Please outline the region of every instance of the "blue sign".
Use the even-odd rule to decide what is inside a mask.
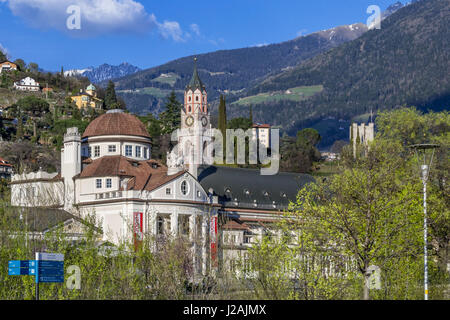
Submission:
[[[40,275],[38,276],[39,282],[47,283],[50,282],[60,282],[60,283],[64,282],[64,277],[63,275],[59,276],[42,276]]]
[[[29,268],[30,264],[30,261],[28,260],[15,260],[13,261],[9,261],[8,263],[8,267],[11,268]],[[33,262],[35,261],[33,260],[32,260]]]
[[[60,268],[59,269],[51,268],[39,268],[39,276],[57,276],[64,275],[64,269]]]
[[[40,260],[39,263],[39,269],[46,268],[64,268],[64,262],[62,261],[50,261]]]
[[[19,275],[30,275],[30,269],[26,268],[8,268],[8,275],[14,275],[12,276]]]

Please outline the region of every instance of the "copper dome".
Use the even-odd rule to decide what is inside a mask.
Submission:
[[[150,138],[150,136],[147,131],[144,125],[138,118],[133,115],[125,113],[121,110],[111,110],[93,120],[88,126],[84,132],[82,138],[92,137],[96,136],[115,135],[123,135],[138,136]]]

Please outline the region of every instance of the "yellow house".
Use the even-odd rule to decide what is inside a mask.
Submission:
[[[95,109],[101,109],[103,104],[103,100],[97,97],[96,87],[91,84],[86,88],[85,92],[81,89],[79,95],[73,96],[71,98],[75,103],[79,109],[84,108],[91,107]]]

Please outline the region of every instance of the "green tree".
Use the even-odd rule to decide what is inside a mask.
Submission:
[[[164,111],[160,114],[159,118],[161,125],[161,129],[162,134],[170,134],[176,129],[180,128],[181,120],[181,110],[182,106],[180,102],[177,100],[176,95],[174,90],[168,97],[164,107]]]
[[[31,62],[28,64],[28,68],[31,73],[37,73],[39,68],[38,64],[33,62]]]
[[[0,62],[3,62],[7,60],[7,57],[5,53],[1,50],[0,51]]]
[[[220,95],[219,112],[218,127],[222,134],[223,140],[223,150],[224,160],[226,156],[226,136],[227,122],[227,118],[226,103],[224,95]]]
[[[117,108],[117,104],[118,102],[115,90],[115,85],[113,81],[109,80],[107,88],[105,94],[105,98],[104,102],[105,106],[105,109],[109,110]]]
[[[407,268],[407,265],[398,265],[408,257],[417,257],[421,252],[421,213],[419,192],[420,188],[418,183],[409,177],[410,166],[405,167],[404,160],[398,152],[399,146],[389,141],[380,141],[371,145],[368,155],[355,166],[346,170],[342,174],[333,176],[329,181],[316,183],[300,191],[296,205],[292,205],[291,209],[298,221],[302,221],[302,232],[308,233],[323,247],[340,253],[353,261],[355,270],[359,273],[364,299],[369,299],[368,278],[368,270],[371,265],[378,265],[387,275],[394,266]],[[396,286],[413,286],[415,283],[395,283]]]
[[[22,59],[16,59],[14,62],[17,66],[18,64],[19,70],[24,71],[26,66],[26,64],[24,60]]]

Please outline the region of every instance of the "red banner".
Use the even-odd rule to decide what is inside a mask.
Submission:
[[[143,213],[141,212],[134,212],[133,217],[133,233],[134,245],[136,251],[141,243],[142,243],[143,239]]]
[[[210,240],[211,250],[211,262],[212,266],[216,267],[218,266],[217,255],[217,244],[218,224],[218,218],[217,216],[213,216],[212,218],[211,216],[210,227],[210,236],[211,242]]]

